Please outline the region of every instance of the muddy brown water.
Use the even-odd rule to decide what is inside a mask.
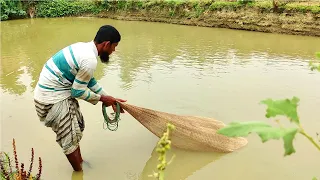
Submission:
[[[12,153],[12,138],[16,140],[19,160],[29,166],[30,148],[35,148],[35,158],[43,157],[43,179],[109,179],[122,180],[145,179],[156,170],[157,158],[154,148],[158,139],[127,113],[121,116],[118,130],[114,132],[103,129],[103,118],[100,104],[95,106],[80,100],[81,108],[87,124],[81,144],[83,158],[91,163],[91,167],[85,166],[83,173],[73,173],[71,167],[55,141],[55,134],[38,122],[33,104],[33,91],[42,66],[50,56],[61,48],[75,42],[92,40],[98,28],[104,24],[114,24],[122,33],[122,40],[108,65],[99,64],[95,75],[99,81],[111,94],[128,100],[131,104],[172,113],[212,117],[227,123],[234,121],[252,121],[259,120],[274,123],[265,118],[265,106],[258,103],[263,99],[270,98],[280,99],[296,96],[300,98],[299,113],[304,128],[314,137],[316,132],[320,132],[320,123],[318,113],[320,102],[320,73],[309,71],[308,61],[315,59],[315,52],[320,51],[320,38],[262,33],[233,30],[195,27],[145,22],[130,22],[91,18],[59,18],[55,19],[30,19],[1,22],[1,150]],[[256,134],[248,136],[249,144],[238,151],[230,154],[206,153],[190,152],[173,149],[169,156],[175,153],[176,157],[166,172],[166,180],[186,179],[191,180],[220,179],[233,180],[244,179],[251,180],[288,179],[293,180],[310,179],[314,176],[320,177],[320,154],[307,139],[299,135],[294,141],[296,153],[291,156],[284,157],[283,142],[273,140],[263,144]],[[284,125],[289,125],[285,119],[281,118]],[[34,173],[39,165],[35,162]]]

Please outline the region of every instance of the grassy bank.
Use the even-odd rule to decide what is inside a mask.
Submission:
[[[108,9],[99,13],[99,17],[103,17],[115,19],[160,22],[200,26],[227,28],[263,32],[292,34],[301,35],[320,36],[320,8],[319,4],[287,3],[278,3],[275,5],[272,1],[258,2],[246,2],[238,1],[234,2],[222,1],[154,1],[144,2],[138,1],[134,2],[114,2],[108,4]]]
[[[2,20],[18,18],[39,17],[87,16],[92,16],[126,20],[132,20],[149,21],[191,25],[228,28],[255,31],[307,35],[316,36],[320,36],[320,2],[291,2],[289,3],[281,1],[252,1],[244,0],[232,1],[192,0],[188,1],[178,0],[126,1],[108,1],[104,0],[86,1],[73,0],[39,1],[30,0],[21,2],[16,1],[15,10],[2,10],[3,6],[1,8],[2,12],[6,12],[0,16]],[[12,2],[1,0],[1,5]],[[9,13],[15,11],[15,15]]]

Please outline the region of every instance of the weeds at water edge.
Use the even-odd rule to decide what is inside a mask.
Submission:
[[[0,172],[1,180],[39,180],[41,176],[42,170],[42,161],[40,156],[39,158],[39,163],[38,172],[39,173],[34,176],[31,174],[33,166],[34,160],[34,151],[33,147],[31,150],[31,154],[30,165],[28,171],[28,173],[25,169],[25,164],[23,163],[20,164],[20,169],[19,166],[19,162],[16,149],[15,140],[14,138],[12,143],[13,147],[14,160],[15,164],[15,171],[13,171],[12,162],[11,164],[11,159],[8,154],[4,152],[0,152],[0,164],[1,170]]]

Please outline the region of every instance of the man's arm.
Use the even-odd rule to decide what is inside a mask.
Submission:
[[[115,103],[116,101],[125,102],[126,102],[126,100],[118,99],[114,98],[107,93],[100,84],[96,81],[94,77],[92,77],[89,82],[87,87],[92,91],[97,94],[101,95],[100,101],[102,101],[106,106],[112,105],[113,110],[116,112],[116,108]],[[119,112],[124,113],[124,111],[121,107]]]
[[[94,77],[92,77],[89,82],[87,87],[92,91],[97,94],[107,96],[108,94],[104,89],[96,80]]]
[[[115,103],[118,101],[122,102],[126,102],[126,100],[118,99],[120,98],[115,98],[107,94],[103,89],[95,80],[93,77],[93,74],[94,70],[89,68],[84,68],[86,69],[81,68],[83,69],[80,69],[76,76],[73,84],[71,89],[71,93],[72,97],[82,99],[90,103],[95,105],[100,101],[101,101],[107,106],[112,106],[115,112]],[[124,111],[121,107],[120,110],[123,114],[125,112]],[[90,89],[88,89],[88,86],[90,86]]]
[[[86,68],[81,68],[77,74],[75,78],[74,82],[71,89],[71,95],[72,97],[82,99],[90,103],[95,105],[96,104],[100,101],[101,95],[92,91],[89,89],[88,88],[91,78],[92,80],[94,69]],[[93,89],[97,92],[98,92],[99,89]],[[100,92],[102,90],[101,88]]]

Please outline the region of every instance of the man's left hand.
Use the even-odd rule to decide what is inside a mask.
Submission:
[[[112,106],[112,107],[115,113],[117,109],[117,108],[115,104],[113,105]],[[126,102],[126,100],[118,99],[115,100],[121,102]],[[121,113],[125,113],[125,112],[122,107],[120,107],[120,111]]]

